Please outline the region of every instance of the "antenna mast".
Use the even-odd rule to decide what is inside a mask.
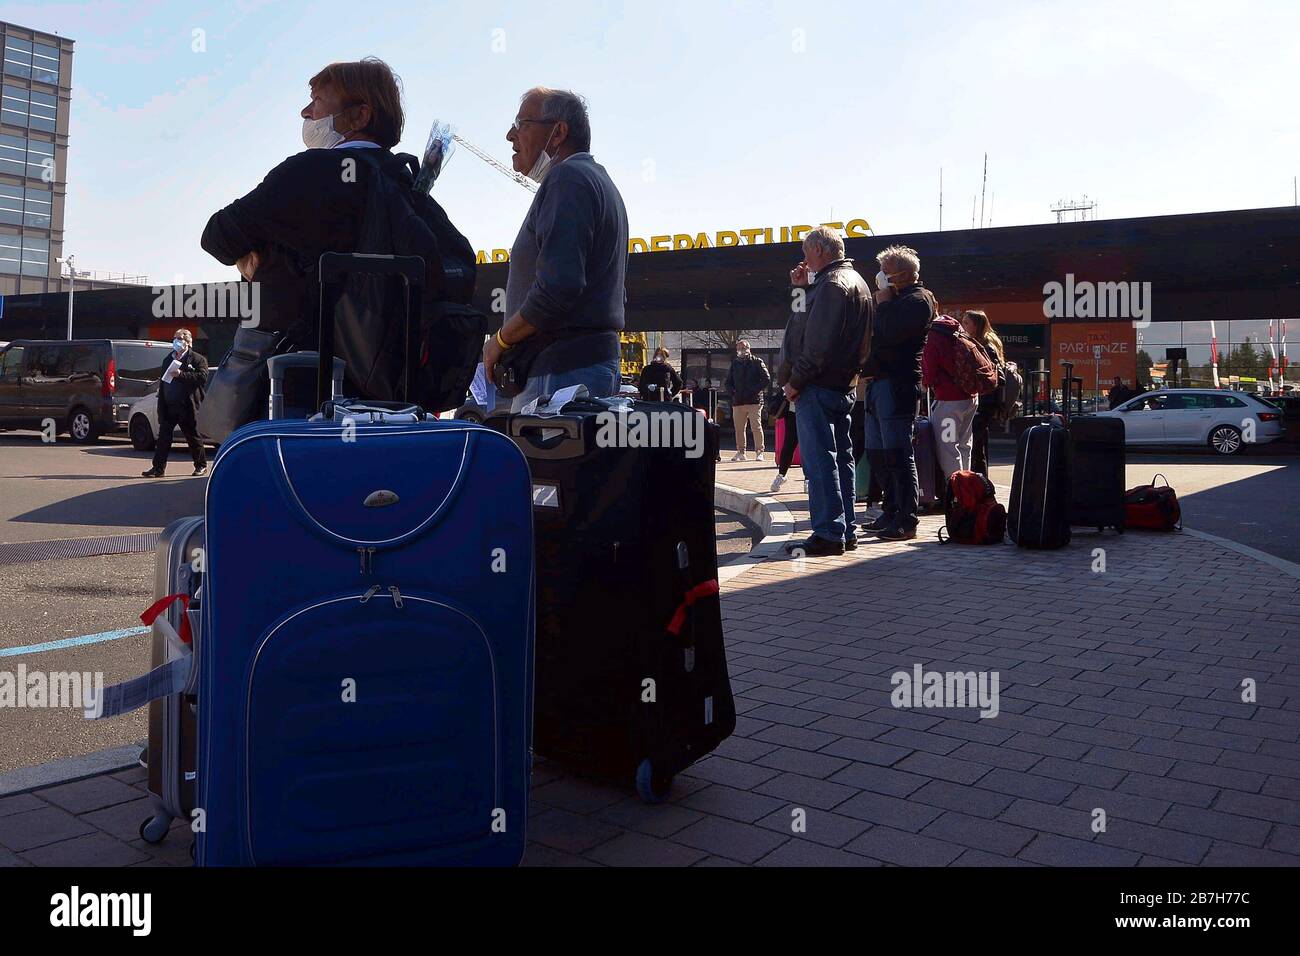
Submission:
[[[529,191],[534,193],[538,190],[538,185],[523,175],[503,165],[488,154],[458,134],[455,134],[452,139],[493,168],[510,178],[518,184]]]
[[[980,227],[984,228],[984,195],[987,185],[987,151],[984,155],[983,186],[982,184],[980,203]]]

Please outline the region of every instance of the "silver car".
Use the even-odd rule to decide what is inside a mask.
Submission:
[[[141,398],[132,405],[128,414],[128,433],[133,446],[138,451],[148,452],[154,449],[158,435],[158,416],[157,412],[158,394],[154,392]],[[173,433],[174,440],[185,441],[178,426]],[[204,444],[215,447],[218,443],[204,437]]]
[[[1222,455],[1237,454],[1247,444],[1264,444],[1278,440],[1285,434],[1280,409],[1247,392],[1208,389],[1180,388],[1147,392],[1125,402],[1113,410],[1097,413],[1099,417],[1118,417],[1124,421],[1127,445],[1159,445],[1208,446]]]

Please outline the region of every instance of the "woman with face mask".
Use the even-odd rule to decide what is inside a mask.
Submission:
[[[682,381],[678,373],[669,363],[670,353],[667,348],[661,347],[655,350],[652,361],[642,368],[639,381],[641,396],[644,400],[659,401],[670,400],[682,390]]]
[[[332,63],[309,79],[310,101],[300,110],[302,143],[307,148],[283,161],[251,192],[212,215],[202,236],[203,248],[224,264],[237,266],[243,278],[260,283],[258,329],[286,331],[293,348],[315,349],[319,296],[317,274],[319,256],[325,251],[423,255],[428,273],[423,297],[467,304],[473,293],[475,266],[474,250],[431,198],[413,193],[416,158],[393,152],[403,133],[404,115],[399,80],[383,60],[368,58],[359,61]],[[437,249],[392,247],[397,237],[366,231],[371,203],[385,200],[372,186],[374,176],[383,176],[409,198],[414,212],[428,224],[437,241]],[[388,397],[348,391],[356,397]],[[390,248],[369,248],[376,243]]]

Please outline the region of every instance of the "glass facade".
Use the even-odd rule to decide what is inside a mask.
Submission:
[[[1161,371],[1167,371],[1168,349],[1186,349],[1186,366],[1180,367],[1178,384],[1190,387],[1211,387],[1213,383],[1212,343],[1217,341],[1218,369],[1221,385],[1227,385],[1229,376],[1237,375],[1243,388],[1267,384],[1269,366],[1281,357],[1281,320],[1273,320],[1271,339],[1268,319],[1249,320],[1215,322],[1212,335],[1211,322],[1154,322],[1148,327],[1137,330],[1138,368],[1139,382],[1148,387],[1161,384]],[[1300,317],[1287,321],[1288,338],[1293,338],[1300,333]],[[1290,342],[1286,350],[1291,361],[1296,353],[1295,342]]]
[[[8,125],[41,130],[53,133],[56,129],[57,100],[56,95],[5,84],[0,92],[0,121]]]
[[[6,75],[30,79],[45,83],[58,84],[60,62],[60,52],[57,47],[27,40],[14,36],[5,36],[4,71]]]
[[[0,295],[61,290],[62,284],[53,260],[63,254],[62,213],[63,184],[55,170],[64,164],[67,140],[60,137],[60,114],[71,90],[61,83],[61,75],[71,62],[70,43],[17,25],[0,21],[0,44],[5,62],[0,70],[0,277]]]
[[[52,189],[28,186],[24,190],[25,195],[23,224],[44,229],[50,229],[52,225]]]

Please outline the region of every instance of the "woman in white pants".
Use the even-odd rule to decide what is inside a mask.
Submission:
[[[941,500],[946,496],[946,478],[957,471],[970,469],[974,420],[978,405],[978,397],[957,385],[952,374],[951,363],[952,339],[961,327],[958,321],[948,316],[934,318],[922,355],[922,382],[925,387],[934,389],[935,398],[929,417],[935,444],[937,461],[943,479],[939,496]]]

